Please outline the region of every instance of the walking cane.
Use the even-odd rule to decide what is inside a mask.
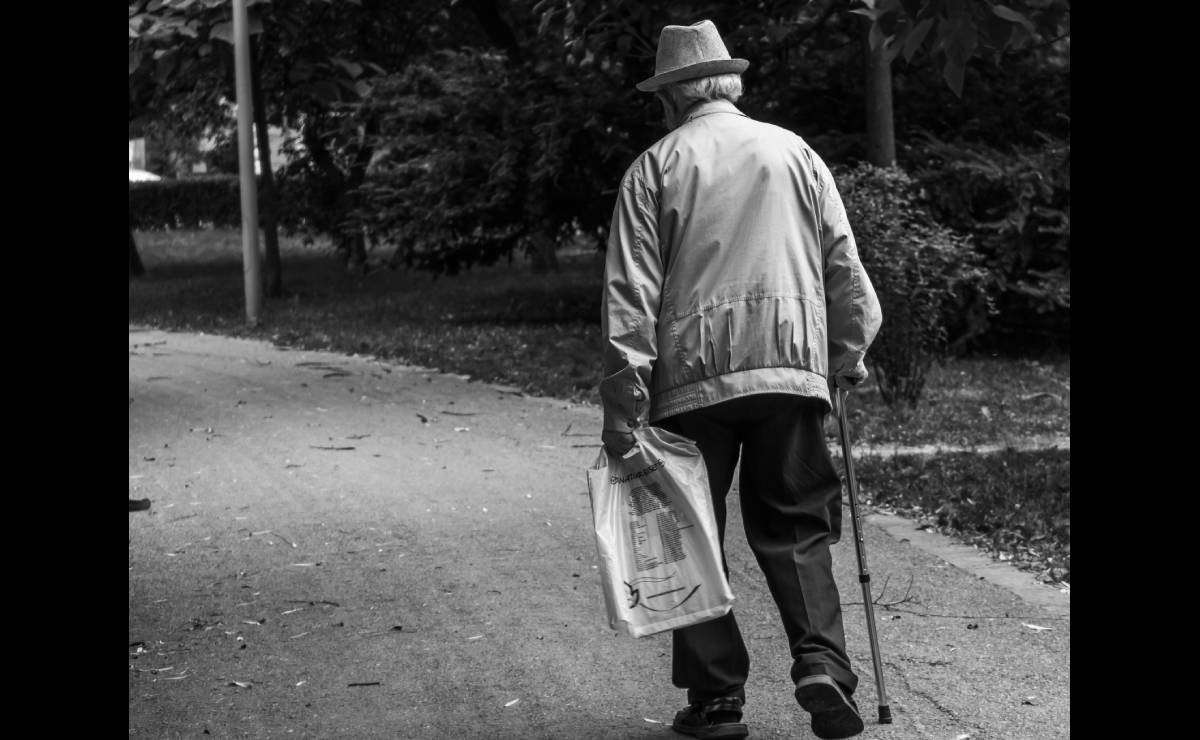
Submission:
[[[860,524],[858,504],[858,488],[852,461],[848,426],[845,408],[846,391],[835,387],[840,436],[846,473],[857,558],[867,620],[867,625],[879,704],[879,724],[892,724],[892,718],[885,689],[870,587],[870,577],[866,561],[865,542]]]

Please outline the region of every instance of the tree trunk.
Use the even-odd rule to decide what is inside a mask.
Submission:
[[[363,145],[358,151],[349,176],[343,173],[322,141],[314,120],[305,122],[302,135],[310,155],[321,173],[321,185],[323,205],[328,209],[328,230],[335,244],[335,252],[348,270],[362,269],[366,262],[365,238],[360,230],[350,234],[341,224],[356,202],[349,193],[362,182],[372,149]]]
[[[350,171],[346,181],[346,192],[343,200],[344,206],[344,214],[350,214],[361,205],[361,195],[356,191],[365,181],[367,168],[374,153],[374,147],[369,143],[370,137],[378,133],[378,119],[374,116],[369,116],[363,125],[363,135],[350,167]],[[364,227],[356,227],[355,234],[349,237],[347,243],[347,267],[352,270],[367,270],[367,233]]]
[[[278,197],[273,175],[269,134],[265,101],[262,91],[261,76],[261,64],[262,44],[257,38],[251,38],[251,81],[254,119],[261,174],[259,178],[259,218],[264,237],[264,290],[267,297],[277,298],[283,296],[282,268],[278,236]]]
[[[866,153],[867,159],[871,164],[882,167],[889,167],[895,164],[895,147],[892,96],[892,80],[889,62],[886,58],[884,43],[879,43],[876,49],[872,50],[870,40],[871,20],[864,19],[862,38],[864,46],[867,142]]]
[[[132,226],[130,222],[129,237],[129,274],[130,278],[143,275],[145,271],[144,267],[137,249]]]

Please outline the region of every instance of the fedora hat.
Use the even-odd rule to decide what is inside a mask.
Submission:
[[[748,60],[731,58],[714,24],[707,19],[688,26],[666,25],[661,32],[656,55],[655,76],[636,84],[638,90],[650,92],[670,83],[713,75],[743,72],[749,65]]]

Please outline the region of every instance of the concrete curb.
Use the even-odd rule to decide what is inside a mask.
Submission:
[[[1057,588],[1038,581],[1032,574],[1018,569],[1010,564],[996,561],[986,554],[971,546],[962,544],[943,535],[927,531],[911,520],[893,515],[873,512],[864,516],[865,521],[879,526],[898,541],[906,541],[917,548],[934,555],[971,574],[1015,593],[1024,600],[1043,608],[1059,616],[1070,617],[1070,591]]]

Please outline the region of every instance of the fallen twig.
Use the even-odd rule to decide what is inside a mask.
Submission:
[[[906,590],[905,595],[901,598],[897,600],[889,602],[881,602],[883,596],[886,592],[890,576],[885,579],[878,598],[873,602],[887,609],[899,604],[905,603],[912,600],[911,594],[911,590],[913,583],[913,575],[910,573],[909,581]]]

